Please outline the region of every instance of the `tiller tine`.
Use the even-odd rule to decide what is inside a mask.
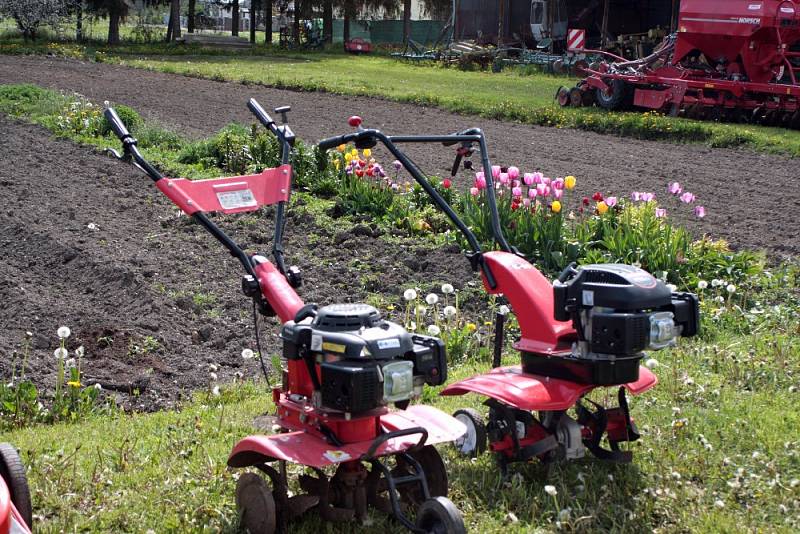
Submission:
[[[304,494],[290,497],[287,502],[287,509],[291,520],[302,515],[319,504],[320,500],[319,496]]]
[[[631,451],[622,451],[618,444],[622,441],[635,441],[639,439],[640,435],[635,425],[631,420],[624,387],[620,387],[618,395],[619,407],[607,409],[596,403],[589,401],[597,410],[593,412],[580,403],[576,405],[576,409],[579,423],[589,428],[591,432],[589,437],[584,439],[584,445],[597,459],[618,463],[631,463],[633,455]],[[600,444],[604,434],[608,436],[609,449],[603,448]]]

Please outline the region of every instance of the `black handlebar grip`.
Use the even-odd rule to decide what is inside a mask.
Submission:
[[[574,262],[572,262],[561,272],[557,279],[559,283],[564,283],[571,277],[578,272],[576,269],[577,264]]]
[[[259,103],[253,98],[251,98],[248,103],[248,107],[250,110],[259,120],[265,127],[269,128],[274,122],[273,120]]]
[[[113,108],[110,107],[104,110],[104,116],[110,124],[112,129],[118,138],[123,141],[127,138],[131,138],[131,135]]]
[[[325,151],[343,144],[345,144],[354,137],[354,134],[346,134],[339,136],[333,137],[321,140],[318,144],[318,146],[321,151]]]

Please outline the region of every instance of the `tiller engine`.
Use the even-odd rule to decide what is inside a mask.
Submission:
[[[289,107],[275,109],[283,116],[283,124],[278,126],[257,102],[251,99],[247,106],[282,145],[282,166],[254,175],[193,181],[165,178],[141,156],[134,139],[110,107],[104,113],[125,148],[121,157],[145,171],[171,200],[218,239],[243,266],[242,292],[253,300],[254,315],[277,316],[282,325],[280,335],[283,342],[282,386],[273,388],[279,434],[248,436],[235,445],[227,463],[232,468],[255,467],[266,477],[250,472],[239,475],[236,496],[242,526],[252,534],[287,532],[290,521],[313,509],[327,521],[366,520],[369,506],[394,516],[405,527],[416,533],[460,534],[466,532],[460,513],[447,497],[448,481],[444,463],[434,445],[459,439],[467,429],[457,419],[432,407],[410,403],[421,395],[424,385],[441,385],[448,377],[444,346],[438,338],[410,334],[400,325],[382,319],[375,307],[361,304],[306,305],[294,290],[303,283],[299,269],[285,266],[282,245],[285,211],[291,188],[292,167],[288,164],[295,138],[285,119]],[[273,250],[275,266],[263,255],[248,255],[209,218],[204,212],[240,213],[271,204],[276,205]],[[287,462],[308,468],[299,478],[300,493],[290,493]],[[256,337],[261,354],[257,320]]]
[[[650,56],[632,61],[601,51],[585,51],[604,55],[610,59],[584,69],[585,78],[572,89],[560,88],[556,97],[561,106],[582,106],[596,104],[608,110],[640,108],[700,119],[755,122],[767,125],[800,129],[800,4],[792,0],[681,0],[678,32],[667,37]]]
[[[475,409],[462,409],[453,414],[467,426],[467,433],[455,443],[463,454],[473,456],[486,450],[487,441],[503,469],[511,462],[538,458],[544,461],[581,458],[587,450],[602,459],[623,462],[631,461],[631,453],[620,450],[618,443],[640,438],[628,409],[625,391],[636,395],[653,387],[658,381],[652,372],[640,364],[646,350],[658,350],[674,344],[679,336],[695,336],[699,327],[699,302],[694,294],[671,292],[667,285],[641,269],[622,264],[570,266],[552,283],[508,243],[501,229],[485,135],[477,128],[450,135],[414,136],[388,136],[377,130],[362,128],[359,116],[349,119],[356,132],[320,141],[322,151],[352,141],[357,148],[370,148],[381,142],[401,163],[464,236],[470,248],[466,255],[474,269],[480,271],[486,292],[504,297],[518,319],[521,336],[514,346],[521,354],[521,366],[500,367],[504,315],[497,314],[494,370],[450,385],[443,390],[441,395],[461,395],[472,392],[487,397],[488,421]],[[477,148],[480,153],[493,234],[501,250],[484,252],[472,231],[432,185],[415,163],[397,146],[402,143],[441,143],[447,146],[458,145],[451,176],[454,180],[461,166],[472,168],[469,158]],[[593,389],[617,386],[618,407],[607,409],[586,397]],[[601,446],[604,439],[608,440],[608,449]]]

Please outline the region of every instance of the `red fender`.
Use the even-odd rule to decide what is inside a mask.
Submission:
[[[0,534],[30,534],[31,532],[23,519],[12,503],[9,490],[4,480],[0,477]]]
[[[570,409],[584,394],[599,386],[588,384],[581,384],[565,380],[523,373],[521,366],[515,366],[494,369],[487,373],[479,375],[451,384],[442,391],[440,395],[453,396],[475,393],[497,400],[503,403],[525,411],[557,411]],[[645,367],[640,367],[639,380],[623,385],[631,394],[637,395],[654,387],[657,382],[657,377]]]
[[[236,444],[228,460],[228,465],[232,467],[245,467],[265,461],[281,460],[312,467],[320,468],[361,458],[371,446],[372,440],[346,444],[340,447],[333,446],[317,435],[304,431],[298,431],[273,435],[254,435],[243,439]],[[453,441],[466,433],[466,427],[459,421],[438,409],[422,405],[414,405],[405,410],[392,412],[381,417],[381,426],[388,432],[415,427],[424,427],[428,432],[427,445]],[[410,435],[389,440],[378,448],[375,456],[384,456],[404,451],[416,444],[422,436]]]

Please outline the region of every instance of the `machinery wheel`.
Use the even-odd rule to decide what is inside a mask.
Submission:
[[[409,453],[421,466],[426,477],[430,494],[433,497],[446,497],[448,494],[448,479],[446,467],[437,449],[433,445],[428,445],[417,451]],[[421,501],[421,494],[417,500]]]
[[[26,475],[26,470],[22,462],[16,449],[11,445],[7,443],[0,443],[0,475],[7,484],[13,504],[22,517],[28,527],[32,526],[32,509],[30,492]]]
[[[243,473],[237,482],[236,495],[236,502],[239,513],[241,530],[250,534],[272,534],[276,533],[277,517],[276,504],[271,491],[262,477],[254,473]]]
[[[589,67],[589,63],[585,60],[580,59],[575,62],[572,67],[572,71],[575,76],[583,76],[585,72],[585,69]]]
[[[800,129],[800,110],[798,110],[792,115],[791,122],[791,127],[795,129]]]
[[[570,105],[570,91],[565,87],[561,86],[558,90],[556,94],[556,99],[558,103],[561,107],[566,107]]]
[[[606,84],[610,87],[608,92],[604,91],[600,88],[596,89],[596,100],[599,106],[607,110],[611,111],[623,109],[629,106],[631,102],[631,87],[625,81],[617,79],[612,79]]]
[[[570,105],[574,107],[582,107],[584,99],[583,92],[580,88],[574,87],[569,91]]]
[[[558,59],[552,62],[552,69],[554,74],[560,75],[565,73],[565,69],[564,62],[562,59]]]
[[[466,529],[461,514],[452,502],[445,497],[433,497],[423,503],[418,510],[415,525],[419,529],[424,532],[432,534],[466,534]]]
[[[487,432],[483,417],[477,410],[470,408],[464,408],[454,412],[453,417],[463,423],[467,428],[466,434],[454,442],[454,444],[459,453],[470,458],[475,457],[485,452],[487,444]]]

